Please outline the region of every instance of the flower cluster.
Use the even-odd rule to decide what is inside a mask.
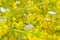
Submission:
[[[60,40],[60,0],[0,0],[0,40]]]

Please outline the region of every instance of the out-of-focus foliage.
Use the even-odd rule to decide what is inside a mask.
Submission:
[[[0,0],[0,40],[60,40],[60,0]]]

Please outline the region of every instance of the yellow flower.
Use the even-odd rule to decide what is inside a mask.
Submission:
[[[3,32],[1,31],[3,31],[0,27],[0,39],[3,35]]]
[[[29,6],[30,5],[34,4],[34,2],[30,0],[28,2]]]
[[[58,9],[60,9],[60,1],[56,1],[58,2],[56,4]]]
[[[18,8],[16,2],[13,2],[13,7],[14,9]]]
[[[19,29],[24,29],[22,28],[26,25],[21,21],[18,23],[16,23],[16,28]]]
[[[58,40],[60,40],[60,36],[59,35]]]
[[[7,33],[9,28],[8,27],[5,23],[2,22],[0,25],[0,37],[6,34]],[[3,24],[2,25],[2,23],[3,23]]]
[[[39,31],[39,28],[34,28],[34,31]],[[39,27],[38,25],[37,27]]]
[[[32,38],[30,34],[28,37],[28,40],[32,40]]]
[[[2,5],[2,0],[0,0],[0,5]]]
[[[44,39],[34,36],[33,36],[32,40],[42,40]]]
[[[28,38],[25,36],[23,36],[23,39],[26,40]]]
[[[40,12],[40,9],[36,6],[32,6],[34,7],[30,7],[29,10],[33,12]]]
[[[54,34],[53,37],[54,40],[57,38],[56,34]]]
[[[60,30],[60,25],[59,25],[55,27],[55,30]]]
[[[54,3],[57,1],[55,0],[49,0]]]
[[[5,23],[4,28],[4,29],[3,33],[7,33],[9,29],[9,28]]]

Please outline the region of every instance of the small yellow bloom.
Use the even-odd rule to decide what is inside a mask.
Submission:
[[[13,8],[16,9],[17,7],[17,6],[16,2],[13,2]]]
[[[29,6],[30,5],[34,4],[34,2],[30,0],[28,2]]]
[[[56,4],[58,9],[60,9],[60,1],[56,1],[58,2]]]

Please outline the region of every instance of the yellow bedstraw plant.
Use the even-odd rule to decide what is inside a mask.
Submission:
[[[0,0],[0,40],[60,40],[60,0]]]

